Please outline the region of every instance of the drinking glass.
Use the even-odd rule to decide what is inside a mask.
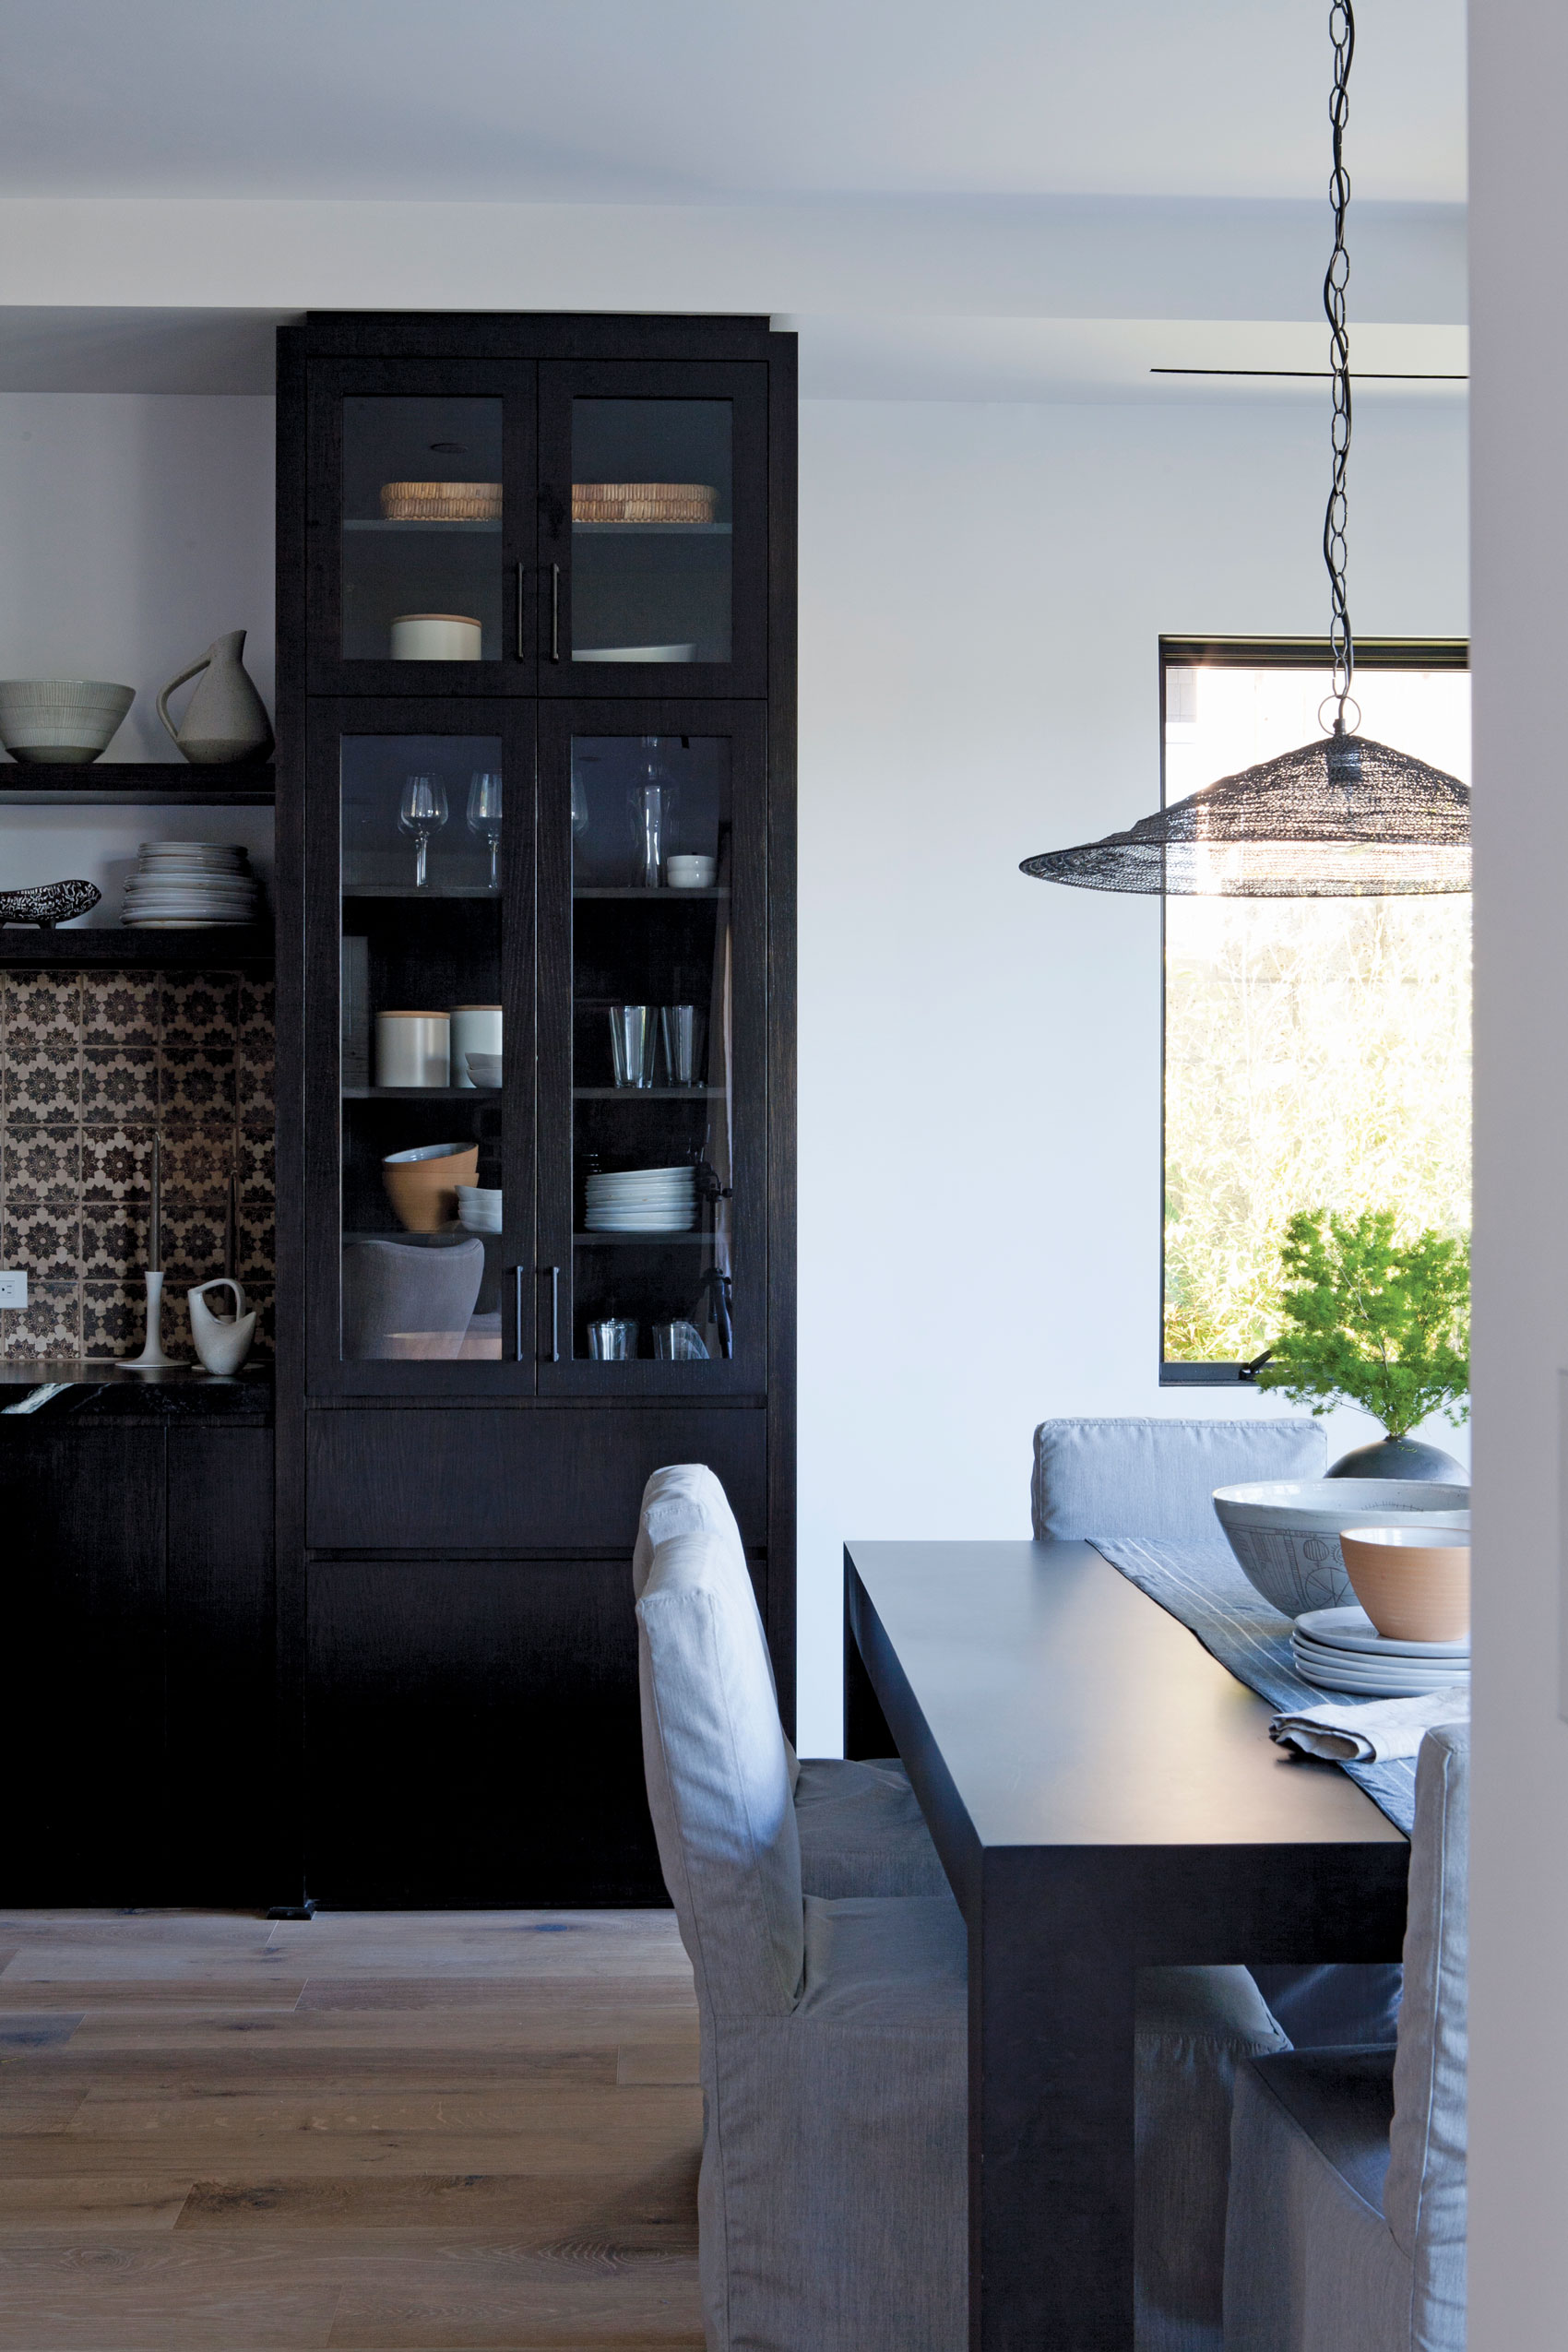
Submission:
[[[574,755],[572,766],[570,814],[571,829],[574,837],[579,836],[588,829],[591,818],[585,779],[580,776],[577,758]]]
[[[486,840],[489,852],[488,887],[493,891],[499,888],[498,850],[502,826],[502,776],[495,772],[475,772],[470,778],[466,822],[469,830]]]
[[[659,1360],[677,1361],[708,1360],[708,1350],[696,1329],[689,1320],[678,1319],[671,1322],[657,1324],[654,1327],[656,1353]]]
[[[588,1324],[588,1336],[591,1357],[596,1360],[621,1361],[633,1360],[636,1357],[638,1342],[638,1324],[632,1319],[610,1318]]]
[[[672,1087],[692,1087],[702,1084],[702,1057],[707,1026],[705,1014],[693,1004],[660,1006],[659,1018],[668,1083]]]
[[[656,1030],[652,1005],[615,1005],[609,1009],[613,1075],[616,1087],[649,1088],[653,1086]]]
[[[398,819],[399,829],[413,836],[416,841],[415,888],[427,886],[427,851],[430,836],[447,823],[448,810],[445,788],[436,777],[418,774],[405,778]]]

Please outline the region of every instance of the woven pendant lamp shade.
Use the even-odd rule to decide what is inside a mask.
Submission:
[[[1337,732],[1225,778],[1103,840],[1029,858],[1020,871],[1037,878],[1104,891],[1253,898],[1372,897],[1462,893],[1470,889],[1469,790],[1454,777],[1364,736]]]

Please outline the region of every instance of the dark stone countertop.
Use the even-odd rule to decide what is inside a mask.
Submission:
[[[0,1429],[27,1430],[46,1420],[139,1420],[151,1422],[225,1420],[267,1425],[273,1418],[273,1368],[269,1360],[247,1366],[232,1377],[216,1377],[196,1367],[181,1366],[153,1373],[100,1362],[0,1362]]]

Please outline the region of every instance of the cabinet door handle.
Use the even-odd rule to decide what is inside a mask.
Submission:
[[[551,1349],[549,1360],[554,1364],[560,1361],[559,1334],[559,1287],[560,1268],[558,1265],[540,1270],[548,1274],[552,1287],[551,1315]]]
[[[519,1263],[515,1269],[515,1356],[517,1362],[523,1360],[524,1285],[524,1266]]]
[[[517,578],[516,584],[517,597],[516,643],[517,657],[520,661],[527,659],[525,639],[524,603],[525,565],[520,559],[516,565]]]
[[[551,626],[551,660],[556,663],[560,661],[559,636],[559,602],[560,565],[552,562],[551,566],[552,585]]]

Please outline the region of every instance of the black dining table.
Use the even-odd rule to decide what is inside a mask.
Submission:
[[[1206,1964],[1371,1962],[1400,1956],[1409,1847],[1404,1835],[1338,1767],[1294,1758],[1267,1736],[1271,1709],[1086,1542],[872,1542],[846,1546],[846,1754],[901,1756],[968,1929],[970,2352],[1132,2352],[1134,2318],[1134,2045],[1136,1972],[1142,1967]]]

